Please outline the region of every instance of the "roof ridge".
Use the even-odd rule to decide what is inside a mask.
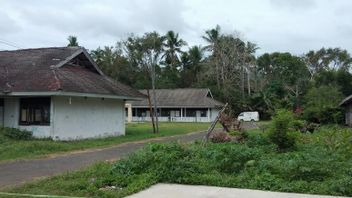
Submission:
[[[42,50],[47,49],[82,49],[84,48],[80,46],[76,46],[70,47],[65,46],[63,47],[48,47],[32,48],[17,49],[15,50],[1,50],[0,52],[11,52],[26,51]]]
[[[179,90],[177,89],[182,90],[209,90],[209,88],[161,88],[159,89],[160,88],[154,90]],[[146,89],[138,89],[141,90],[148,90]]]

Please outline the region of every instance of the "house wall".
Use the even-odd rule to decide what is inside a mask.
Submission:
[[[72,97],[63,97],[55,96],[53,99],[53,109],[54,115],[53,122],[53,138],[63,140],[79,139],[99,137],[125,135],[125,112],[124,107],[125,105],[123,100],[94,98]]]
[[[351,103],[346,106],[345,107],[345,121],[346,125],[350,126],[351,128],[352,126],[352,103]]]
[[[3,126],[4,122],[4,111],[3,104],[4,102],[3,98],[0,98],[0,127]]]
[[[201,115],[200,110],[204,109],[205,108],[199,109],[183,108],[182,113],[181,111],[181,107],[179,108],[163,108],[159,109],[159,112],[161,112],[161,117],[159,113],[158,119],[159,121],[164,122],[170,121],[173,122],[210,122],[214,121],[218,114],[220,110],[215,108],[207,109],[206,117],[201,117]],[[132,121],[139,122],[147,121],[151,121],[151,119],[149,116],[149,109],[145,108],[133,108],[132,106],[132,112],[134,112],[134,114],[132,118]],[[194,116],[190,115],[185,115],[185,111],[186,112],[192,111],[190,110],[194,111]],[[176,116],[172,114],[176,111],[174,110],[178,110],[180,114]],[[143,114],[142,112],[148,112]],[[141,116],[144,115],[146,116]]]
[[[27,126],[23,126],[19,125],[19,110],[20,106],[19,102],[19,98],[12,97],[10,98],[4,98],[4,125],[5,127],[16,128],[23,130],[31,131],[33,132],[33,136],[42,138],[43,137],[50,137],[52,129],[50,125],[48,126],[39,126],[35,125]]]
[[[210,118],[213,122],[214,121],[218,114],[220,110],[221,109],[212,108],[210,111]]]

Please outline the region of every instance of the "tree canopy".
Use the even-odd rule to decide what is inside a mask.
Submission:
[[[341,98],[352,94],[352,76],[350,72],[352,59],[347,50],[336,48],[324,48],[310,51],[299,56],[286,52],[265,53],[258,56],[257,52],[259,48],[255,43],[246,40],[237,34],[227,34],[222,32],[219,25],[204,32],[201,38],[207,43],[204,47],[199,45],[189,46],[186,41],[181,38],[179,34],[171,30],[162,35],[157,32],[148,32],[142,35],[131,35],[126,39],[118,40],[115,46],[104,46],[91,51],[92,56],[104,73],[115,79],[138,89],[150,88],[151,84],[150,74],[151,68],[155,68],[156,78],[156,88],[172,88],[205,87],[210,88],[215,98],[229,103],[234,114],[247,110],[259,111],[264,118],[273,115],[274,109],[285,108],[294,111],[315,110],[321,107],[312,106],[312,100],[317,105],[321,103],[313,98],[323,91],[328,92],[326,96],[333,95],[337,97],[333,100],[321,99],[336,108]],[[78,46],[77,37],[69,36],[69,46]],[[323,93],[321,98],[325,97]]]

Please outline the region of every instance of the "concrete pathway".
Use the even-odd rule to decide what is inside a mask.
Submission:
[[[332,198],[337,196],[330,196],[314,195],[291,193],[287,193],[275,192],[256,190],[243,189],[231,188],[220,187],[204,186],[182,185],[176,184],[157,184],[145,190],[127,197],[130,198],[189,198],[226,198]]]
[[[196,140],[201,140],[204,136],[206,132],[197,132],[184,135],[166,137],[158,138],[135,142],[125,143],[115,146],[107,148],[75,152],[41,159],[27,160],[21,160],[10,162],[0,163],[0,188],[13,185],[17,185],[25,182],[32,181],[33,179],[55,175],[69,171],[76,170],[93,164],[99,161],[115,160],[138,149],[151,142],[160,142],[175,141],[188,142]]]

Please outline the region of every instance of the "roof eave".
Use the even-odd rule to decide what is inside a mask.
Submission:
[[[50,91],[48,92],[18,92],[0,93],[0,96],[19,96],[17,97],[24,96],[62,96],[81,97],[101,98],[119,99],[134,101],[142,100],[145,98],[141,97],[131,96],[126,96],[109,94],[89,93],[70,92],[56,91]]]
[[[159,106],[158,104],[158,108],[220,108],[221,106],[222,105],[216,106]],[[149,108],[149,106],[145,106],[145,105],[142,106],[132,105],[132,108]],[[128,101],[127,102],[128,104]]]
[[[346,104],[351,102],[352,96],[351,94],[350,96],[349,96],[342,100],[339,104],[339,106],[343,106],[346,105]]]

